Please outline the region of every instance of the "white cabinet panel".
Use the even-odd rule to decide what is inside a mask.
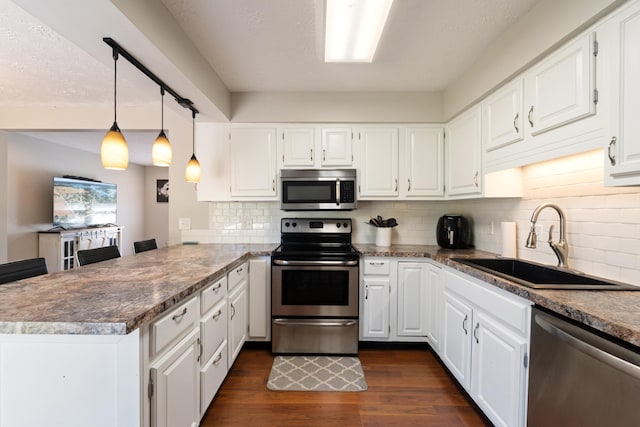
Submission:
[[[266,340],[270,339],[270,321],[271,315],[270,308],[271,304],[270,277],[270,257],[260,257],[249,260],[249,338],[253,340]]]
[[[444,128],[431,128],[409,127],[405,131],[403,146],[400,152],[400,156],[403,167],[400,171],[401,177],[400,182],[401,196],[408,197],[420,197],[443,196],[444,192]]]
[[[228,362],[231,367],[247,338],[248,330],[248,289],[245,281],[243,284],[239,285],[230,293],[229,300],[228,343],[229,341],[228,356]]]
[[[365,338],[388,338],[390,332],[389,317],[390,282],[388,278],[365,278],[363,282],[364,292],[364,298],[362,322],[362,336]]]
[[[283,145],[283,152],[282,159],[284,167],[302,167],[314,165],[314,156],[315,132],[314,128],[285,128],[282,133]]]
[[[470,333],[472,325],[472,311],[471,307],[452,294],[444,290],[444,309],[443,332],[441,351],[442,360],[452,373],[466,390],[470,390],[471,356],[471,344]]]
[[[483,102],[483,120],[485,132],[485,150],[489,151],[523,140],[524,135],[523,122],[523,90],[524,82],[522,78],[518,78],[493,94]]]
[[[428,300],[429,302],[427,314],[427,336],[433,349],[439,351],[442,333],[443,313],[443,292],[442,269],[435,265],[430,265],[428,273],[427,284]]]
[[[242,129],[232,129],[230,136],[231,170],[231,197],[263,197],[276,196],[276,129],[244,128]]]
[[[361,164],[359,189],[361,198],[373,197],[398,196],[398,157],[399,153],[398,128],[364,128],[359,131],[359,138],[361,146]]]
[[[482,193],[482,171],[481,154],[482,150],[481,137],[481,107],[476,105],[449,123],[446,139],[447,155],[447,181],[446,186],[448,195],[465,195]]]
[[[526,73],[525,82],[525,94],[527,113],[527,128],[531,135],[535,135],[580,119],[595,113],[595,105],[593,101],[593,93],[595,86],[595,62],[593,52],[594,35],[586,34],[564,46],[539,63]]]
[[[322,128],[322,145],[321,166],[347,166],[351,167],[353,163],[352,133],[353,134],[352,128]]]
[[[430,308],[429,299],[429,271],[430,265],[426,263],[414,263],[398,262],[398,321],[397,334],[400,336],[426,336],[428,328],[428,320]]]

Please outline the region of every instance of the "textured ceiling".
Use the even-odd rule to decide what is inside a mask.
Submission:
[[[392,7],[381,41],[372,64],[323,64],[323,0],[162,0],[186,33],[232,92],[261,91],[441,91],[457,79],[482,53],[485,47],[534,5],[538,0],[396,0]]]

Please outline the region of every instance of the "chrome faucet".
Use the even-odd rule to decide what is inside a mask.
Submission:
[[[548,243],[558,259],[558,267],[564,268],[568,267],[567,261],[568,255],[568,245],[566,239],[566,219],[564,214],[560,207],[551,203],[545,203],[538,206],[534,211],[531,218],[531,227],[525,247],[535,249],[537,237],[535,227],[539,215],[542,210],[548,207],[556,210],[559,216],[560,224],[560,240],[557,242],[553,242],[552,237],[553,225],[550,226]]]

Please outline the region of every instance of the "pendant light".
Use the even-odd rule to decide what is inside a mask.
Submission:
[[[201,171],[199,162],[195,155],[195,119],[196,113],[192,109],[192,126],[193,148],[192,155],[187,165],[185,175],[187,182],[197,183],[200,181]]]
[[[106,134],[103,139],[101,147],[101,160],[102,164],[105,169],[124,170],[128,168],[128,147],[125,139],[117,124],[117,68],[118,52],[115,48],[113,51],[114,67],[114,122],[112,126]]]
[[[166,167],[170,166],[172,158],[172,149],[169,141],[164,131],[163,120],[163,113],[164,87],[161,86],[161,97],[162,101],[161,106],[161,130],[152,147],[152,161],[155,166]]]

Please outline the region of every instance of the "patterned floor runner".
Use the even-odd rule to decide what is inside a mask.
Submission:
[[[367,386],[361,364],[357,357],[322,356],[276,356],[274,360],[267,384],[268,389],[282,391],[365,391]]]

